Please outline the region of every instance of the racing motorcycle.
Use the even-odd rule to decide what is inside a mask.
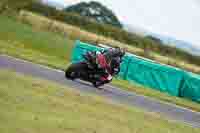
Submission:
[[[97,51],[98,52],[88,52],[84,55],[83,56],[84,60],[76,63],[72,63],[66,70],[65,73],[65,77],[68,79],[74,80],[75,79],[80,79],[92,83],[94,87],[98,88],[103,85],[111,82],[113,77],[113,76],[118,74],[120,70],[120,63],[113,63],[112,64],[113,60],[108,61],[108,60],[105,55],[101,52]]]

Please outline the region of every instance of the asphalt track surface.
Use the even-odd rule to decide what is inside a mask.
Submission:
[[[140,108],[146,111],[151,112],[158,113],[164,118],[171,121],[174,121],[186,124],[190,126],[200,128],[200,112],[196,112],[176,105],[164,102],[148,97],[147,97],[123,90],[119,88],[109,85],[105,85],[102,90],[99,90],[95,88],[90,84],[79,80],[75,81],[67,80],[64,75],[64,72],[59,70],[53,69],[40,65],[29,62],[4,55],[0,55],[0,69],[8,69],[27,75],[29,75],[52,81],[60,84],[70,86],[75,89],[79,90],[82,93],[96,94],[106,98],[109,102],[116,104],[123,104]]]

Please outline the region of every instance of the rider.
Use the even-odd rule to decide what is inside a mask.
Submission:
[[[112,75],[115,75],[119,73],[120,69],[120,63],[122,62],[122,58],[125,54],[125,49],[117,47],[115,48],[111,48],[103,50],[104,51],[88,52],[86,55],[86,57],[90,57],[86,60],[89,60],[90,63],[92,63],[92,66],[90,67],[95,66],[97,70],[98,69],[99,72],[108,73]]]
[[[104,56],[105,54],[106,59],[110,66],[111,70],[111,75],[116,74],[118,74],[120,70],[120,63],[122,62],[122,58],[125,54],[125,50],[126,49],[117,47],[115,48],[111,48],[103,52]]]
[[[93,66],[95,64],[99,64],[99,69],[100,68],[102,68],[100,67],[105,65],[106,62],[109,66],[109,67],[113,68],[117,66],[119,66],[122,61],[122,58],[125,54],[125,49],[117,47],[116,48],[112,48],[101,50],[103,51],[99,51],[87,52],[87,53],[85,57],[89,59],[86,59],[90,61],[88,62],[92,62]],[[99,63],[98,61],[98,57],[97,59],[98,56],[101,60],[102,61]],[[100,63],[103,63],[101,65]]]

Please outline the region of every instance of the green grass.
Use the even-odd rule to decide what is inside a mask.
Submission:
[[[92,95],[82,95],[71,88],[47,81],[30,77],[6,70],[0,70],[0,119],[0,132],[3,133],[53,133],[57,132],[62,133],[122,133],[161,133],[165,132],[174,133],[199,133],[200,129],[196,128],[192,128],[179,123],[171,122],[165,120],[155,113],[146,113],[141,110],[120,105],[110,104],[100,97]]]
[[[1,52],[7,52],[6,48],[12,48],[13,52],[9,52],[12,53],[16,55],[20,56],[20,54],[25,52],[19,51],[22,49],[26,50],[25,49],[29,50],[29,54],[33,54],[35,53],[30,51],[37,51],[38,57],[40,56],[39,52],[42,55],[47,55],[53,58],[57,58],[54,60],[65,60],[69,62],[70,58],[70,56],[74,42],[74,41],[71,40],[67,38],[62,37],[56,34],[49,32],[41,32],[37,30],[33,30],[30,26],[15,22],[11,19],[8,19],[8,18],[4,16],[0,16],[0,25],[2,25],[0,29],[0,38],[1,42],[0,42],[2,49],[1,47]]]
[[[0,16],[0,25],[6,25],[0,29],[0,53],[7,54],[16,57],[24,59],[37,63],[64,70],[69,62],[70,56],[74,41],[64,37],[60,36],[55,33],[39,31],[37,30],[33,30],[30,26],[19,23],[7,18],[7,17]],[[127,90],[136,92],[136,93],[155,98],[160,100],[165,101],[179,105],[200,112],[200,108],[199,104],[188,100],[176,97],[170,96],[167,94],[157,91],[139,86],[120,80],[114,80],[113,84]]]

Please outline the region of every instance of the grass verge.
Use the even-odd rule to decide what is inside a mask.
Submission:
[[[52,83],[48,81],[30,77],[5,70],[0,70],[0,104],[1,108],[0,113],[0,132],[5,133],[18,133],[27,132],[34,133],[32,132],[42,133],[46,132],[51,133],[59,132],[60,133],[64,132],[83,133],[96,133],[100,132],[119,133],[131,133],[135,132],[146,133],[164,132],[177,133],[199,133],[200,129],[196,129],[173,122],[169,122],[163,119],[158,115],[153,113],[145,113],[141,110],[120,105],[107,104],[106,101],[97,96],[83,95],[68,87]]]
[[[30,60],[34,60],[35,62],[45,64],[59,68],[65,68],[66,66],[66,62],[70,62],[70,55],[73,47],[74,41],[54,33],[48,32],[42,32],[38,30],[33,30],[30,26],[22,24],[4,16],[0,16],[0,25],[5,25],[0,28],[0,52],[3,53],[23,58]],[[51,65],[53,64],[58,64],[56,65]]]
[[[69,39],[67,39],[62,36],[60,36],[55,33],[39,31],[38,30],[34,31],[30,26],[19,23],[9,19],[6,17],[0,16],[0,25],[7,25],[7,26],[0,28],[0,54],[5,54],[20,58],[31,61],[37,63],[64,70],[69,62],[72,49],[74,41]],[[136,93],[155,98],[160,100],[165,101],[179,105],[200,112],[200,108],[199,104],[188,100],[176,97],[170,96],[167,94],[159,92],[154,90],[131,84],[125,81],[120,80],[113,80],[113,84],[127,90],[136,92]]]

